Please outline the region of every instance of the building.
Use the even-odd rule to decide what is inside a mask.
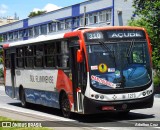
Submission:
[[[128,20],[130,20],[133,15],[134,8],[132,6],[132,0],[87,0],[87,1],[73,5],[66,7],[50,12],[37,16],[31,18],[27,18],[13,23],[1,26],[0,27],[0,36],[4,40],[0,43],[3,44],[10,42],[21,40],[25,40],[37,37],[40,35],[51,35],[64,32],[71,31],[79,27],[88,26],[121,26],[126,25]],[[85,19],[84,21],[84,17],[85,15]]]
[[[0,18],[0,26],[12,23],[18,21],[18,19],[15,19],[11,17],[6,17],[8,18]]]

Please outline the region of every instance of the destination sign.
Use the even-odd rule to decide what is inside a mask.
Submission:
[[[131,30],[119,30],[117,31],[109,31],[105,32],[107,33],[107,38],[117,39],[118,38],[122,39],[122,38],[126,39],[124,38],[144,38],[144,32],[142,31],[136,30],[138,31],[134,30],[133,31]]]
[[[99,41],[104,41],[111,40],[112,38],[112,40],[116,39],[114,40],[119,39],[140,39],[145,38],[145,34],[144,31],[140,30],[104,30],[106,31],[102,31],[90,32],[86,33],[85,36],[86,41],[90,41],[93,42],[98,40]]]

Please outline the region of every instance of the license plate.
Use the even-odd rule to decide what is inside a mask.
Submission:
[[[132,94],[128,94],[128,98],[131,99],[132,99],[136,98],[136,94],[134,93],[130,93]]]

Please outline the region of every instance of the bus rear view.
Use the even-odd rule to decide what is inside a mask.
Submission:
[[[88,76],[90,83],[87,85],[84,102],[84,106],[93,106],[91,107],[85,107],[85,112],[88,113],[100,112],[108,110],[117,110],[123,113],[128,113],[130,110],[135,109],[149,108],[153,106],[153,92],[152,75],[151,52],[151,47],[149,42],[149,38],[144,29],[140,28],[119,27],[117,28],[101,29],[97,30],[95,29],[85,32],[84,34],[88,59],[89,76]]]

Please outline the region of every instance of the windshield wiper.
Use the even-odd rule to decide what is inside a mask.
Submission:
[[[114,51],[111,50],[104,42],[100,41],[99,43],[102,45],[103,45],[103,46],[107,51],[111,52],[112,57],[116,58],[115,57]]]
[[[108,56],[111,56],[113,59],[113,61],[115,65],[115,68],[117,68],[116,58],[114,53],[115,52],[111,50],[103,41],[99,41],[99,43],[103,46],[105,50],[111,52],[111,55]]]
[[[129,58],[131,54],[131,53],[133,50],[134,45],[134,41],[132,41],[127,54],[127,58]]]

